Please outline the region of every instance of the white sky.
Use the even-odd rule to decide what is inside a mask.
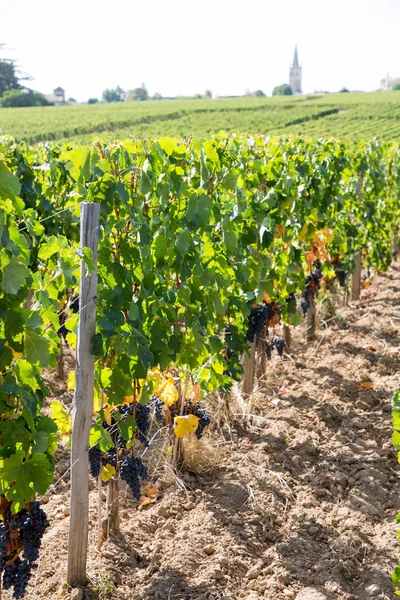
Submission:
[[[35,77],[29,86],[44,93],[51,93],[54,87],[62,86],[68,95],[82,102],[91,97],[100,97],[104,88],[119,85],[124,89],[132,89],[144,83],[151,94],[156,92],[167,95],[203,93],[208,88],[216,95],[242,94],[247,90],[263,89],[269,96],[274,86],[288,81],[288,71],[297,42],[303,70],[303,91],[327,90],[336,91],[345,86],[351,89],[375,90],[386,73],[400,77],[400,0],[25,0],[0,0],[0,41],[9,45],[9,52],[0,54],[17,59],[23,71]]]

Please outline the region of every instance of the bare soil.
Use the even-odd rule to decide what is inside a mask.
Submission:
[[[183,473],[184,490],[175,483],[163,486],[161,499],[141,512],[127,492],[121,492],[121,532],[97,550],[97,495],[93,481],[90,503],[91,524],[88,569],[91,586],[82,592],[84,598],[107,598],[141,600],[249,600],[297,598],[301,600],[359,600],[367,598],[391,599],[394,591],[389,577],[400,556],[395,530],[395,516],[400,507],[400,490],[397,458],[391,444],[391,397],[399,385],[400,343],[400,266],[399,262],[385,275],[376,277],[369,289],[362,292],[362,299],[336,311],[337,316],[319,331],[316,341],[305,343],[302,328],[294,332],[290,357],[268,362],[268,372],[252,399],[246,418],[235,416],[207,436],[205,449],[215,448],[216,464],[204,473]],[[63,588],[66,569],[69,494],[67,477],[61,480],[46,506],[52,524],[44,538],[40,564],[28,595],[29,600],[67,598],[71,592]],[[50,378],[54,396],[70,406],[72,393],[65,390],[65,384]],[[57,472],[60,476],[68,467],[68,454],[59,450]]]

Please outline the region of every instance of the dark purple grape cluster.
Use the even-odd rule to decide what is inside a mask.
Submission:
[[[286,344],[285,340],[281,337],[275,336],[273,339],[273,344],[278,354],[282,359],[283,355],[284,348]]]
[[[118,460],[117,456],[117,452],[115,448],[112,448],[112,449],[108,451],[102,456],[101,461],[102,466],[109,465],[114,466],[112,467],[117,468],[117,460]]]
[[[136,406],[136,416],[135,418],[138,431],[138,439],[145,447],[149,447],[148,435],[150,427],[150,405],[138,404]]]
[[[164,409],[164,403],[160,400],[161,399],[156,397],[153,402],[153,414],[156,421],[160,423],[163,422],[164,416],[164,412],[163,407]]]
[[[49,525],[45,512],[40,507],[40,503],[36,501],[30,503],[30,511],[22,510],[18,519],[20,541],[24,551],[24,558],[30,561],[36,561],[39,556],[39,550],[42,538],[46,529]]]
[[[3,575],[3,586],[5,590],[13,589],[13,598],[18,599],[22,598],[25,596],[31,575],[32,568],[37,565],[32,565],[26,560],[22,560],[18,557],[13,563],[5,568]]]
[[[14,515],[8,514],[5,522],[0,522],[0,575],[3,571],[3,587],[7,590],[13,588],[13,598],[18,599],[24,597],[31,575],[32,570],[38,567],[36,562],[39,557],[39,549],[41,545],[42,538],[49,524],[45,512],[42,510],[38,501],[34,501],[29,504],[29,509],[22,509],[18,515]],[[15,558],[15,552],[7,556],[7,550],[10,540],[10,529],[18,531],[18,535],[22,551],[21,555]]]
[[[323,276],[322,271],[322,267],[320,261],[317,261],[315,267],[314,271],[306,278],[306,285],[300,301],[300,307],[305,318],[307,312],[311,305],[311,298],[315,296],[317,291],[320,289],[321,281]]]
[[[131,403],[129,404],[122,405],[119,409],[120,414],[124,417],[135,414],[135,418],[138,432],[137,436],[140,442],[147,448],[149,444],[148,435],[150,427],[150,408],[149,404],[141,404]]]
[[[119,407],[119,411],[120,413],[123,417],[127,417],[129,415],[133,415],[133,411],[134,403],[128,403],[130,404],[125,404]]]
[[[272,339],[268,339],[267,338],[265,351],[267,360],[271,360],[272,352],[273,349],[275,349],[280,357],[281,357],[282,359],[283,355],[284,348],[286,344],[285,340],[282,337],[276,336]]]
[[[134,497],[139,501],[141,496],[140,490],[141,484],[140,480],[148,480],[148,472],[147,468],[143,463],[140,458],[131,455],[125,457],[121,464],[120,473],[120,478],[127,483],[131,490]]]
[[[88,453],[90,472],[93,477],[96,478],[99,476],[101,470],[102,462],[102,455],[101,451],[98,446],[94,446],[90,448]]]
[[[2,521],[0,521],[0,573],[3,569],[8,560],[7,555],[7,548],[10,542],[10,534],[9,527]]]
[[[198,426],[195,432],[197,439],[201,439],[205,429],[209,425],[211,421],[206,409],[201,408],[200,403],[196,402],[192,410],[191,413],[199,418]]]
[[[346,279],[347,277],[348,271],[343,269],[338,269],[336,272],[337,277],[339,281],[339,285],[342,287],[345,287],[346,283]]]
[[[118,436],[117,439],[117,446],[119,450],[123,450],[126,449],[127,445],[127,441],[121,436]]]
[[[254,342],[255,337],[261,334],[267,324],[272,318],[274,316],[275,312],[274,308],[272,304],[267,302],[262,303],[252,308],[251,312],[248,318],[248,328],[246,336],[246,340],[250,342]]]
[[[71,298],[69,305],[70,310],[75,314],[77,314],[79,311],[80,304],[79,295],[76,295]]]

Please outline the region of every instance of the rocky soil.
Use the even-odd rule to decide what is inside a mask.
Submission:
[[[377,277],[359,301],[337,310],[337,316],[319,331],[316,341],[306,344],[301,328],[294,333],[290,356],[268,362],[268,372],[242,416],[236,401],[230,419],[207,435],[201,454],[211,451],[215,460],[183,474],[181,483],[165,483],[155,449],[150,462],[154,476],[163,482],[161,498],[141,512],[126,491],[121,492],[121,532],[97,550],[97,493],[93,482],[90,503],[91,522],[88,568],[91,584],[87,590],[75,590],[71,598],[107,598],[141,600],[284,600],[356,600],[393,598],[390,574],[400,557],[395,530],[395,516],[400,507],[400,489],[397,457],[391,445],[391,398],[399,383],[400,345],[400,264],[396,264],[386,275]],[[45,506],[52,524],[45,536],[40,563],[28,596],[29,600],[70,598],[70,591],[64,587],[67,551],[69,487],[67,474],[57,485]],[[71,396],[63,384],[51,378],[53,395],[70,406]],[[59,477],[68,467],[68,453],[60,448],[57,469]]]

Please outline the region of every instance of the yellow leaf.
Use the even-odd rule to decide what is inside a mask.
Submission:
[[[299,241],[303,241],[306,236],[308,232],[308,225],[306,222],[303,226],[299,235]]]
[[[20,359],[23,357],[23,353],[18,352],[14,350],[14,349],[10,347],[7,341],[5,342],[5,346],[10,348],[12,353],[13,359],[16,360]]]
[[[133,396],[126,396],[125,395],[123,404],[129,404],[133,403],[134,399]]]
[[[167,454],[168,456],[172,456],[173,454],[173,446],[171,446],[173,445],[169,446],[167,450]]]
[[[98,392],[95,387],[94,398],[94,414],[97,414],[101,409],[102,408],[107,405],[107,399],[108,401],[107,395],[103,392]],[[103,400],[102,404],[101,400]]]
[[[76,348],[77,337],[75,333],[73,332],[69,332],[66,337],[66,340],[71,347],[75,350]]]
[[[104,410],[104,418],[107,423],[108,427],[112,425],[112,415],[111,415],[113,408],[111,407],[106,407]]]
[[[162,374],[158,368],[154,368],[156,369],[149,370],[147,374],[147,378],[145,378],[149,381],[154,381],[155,387],[156,388],[159,386],[162,381],[163,377]]]
[[[173,383],[174,385],[174,380],[172,375],[169,372],[168,374],[164,376],[164,380],[160,381],[159,385],[157,386],[155,390],[155,394],[158,395],[163,391],[168,384],[169,383]]]
[[[373,387],[373,383],[369,381],[364,381],[359,385],[359,389],[363,390],[372,389]]]
[[[101,474],[101,478],[103,482],[108,482],[115,475],[116,471],[115,467],[109,464],[107,464],[103,466],[103,467],[100,474]]]
[[[175,436],[179,438],[183,438],[190,434],[195,432],[198,427],[199,417],[191,414],[184,416],[179,416],[175,417],[174,422],[174,430]]]
[[[69,390],[75,390],[75,370],[72,370],[68,376],[67,381],[67,386]]]
[[[57,426],[60,434],[63,439],[67,438],[72,432],[72,418],[69,417],[67,411],[59,401],[56,400],[51,403],[51,415]]]
[[[165,403],[166,405],[171,406],[178,400],[179,396],[178,392],[173,382],[169,381],[168,381],[160,396],[161,401]]]
[[[325,228],[322,231],[324,236],[325,242],[325,243],[329,244],[333,241],[334,237],[334,233],[333,230],[327,227],[323,227]]]

